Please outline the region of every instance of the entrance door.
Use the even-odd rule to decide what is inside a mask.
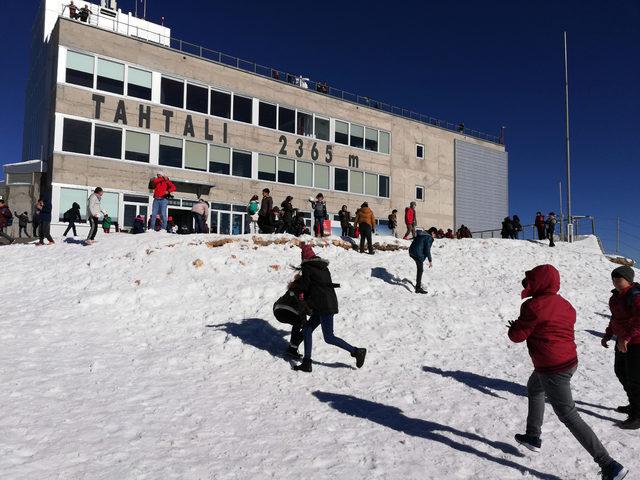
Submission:
[[[178,228],[178,233],[184,234],[191,233],[195,231],[193,223],[193,219],[191,211],[189,210],[174,208],[168,208],[168,216],[172,217],[173,221]]]

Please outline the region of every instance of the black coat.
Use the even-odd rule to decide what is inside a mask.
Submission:
[[[283,201],[281,204],[282,218],[283,222],[288,226],[292,224],[293,218],[294,209],[293,208],[291,202]]]
[[[338,314],[338,302],[335,290],[337,285],[332,282],[331,275],[328,267],[329,261],[318,257],[306,260],[302,260],[301,271],[300,288],[304,295],[305,302],[315,314]]]
[[[350,222],[351,218],[350,212],[341,210],[338,213],[339,218],[340,222],[342,228],[346,228],[350,226]]]

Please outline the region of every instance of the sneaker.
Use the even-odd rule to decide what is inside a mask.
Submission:
[[[415,293],[422,294],[427,294],[428,292],[421,287],[417,287],[415,290]]]
[[[541,439],[532,435],[522,434],[516,434],[514,438],[520,444],[524,446],[530,450],[534,452],[539,452],[541,447]]]
[[[365,359],[367,351],[365,348],[356,348],[356,349],[351,355],[351,356],[356,358],[356,364],[357,368],[361,368],[363,366]]]
[[[626,405],[624,406],[619,406],[614,410],[619,413],[627,414],[627,415],[631,413],[631,405]]]
[[[306,372],[308,373],[312,372],[312,368],[311,359],[303,359],[302,363],[293,367],[292,366],[293,370],[298,371]]]
[[[302,356],[295,347],[291,346],[289,346],[285,352],[285,355],[295,359],[300,359],[303,357]]]
[[[604,480],[621,480],[626,477],[629,471],[616,461],[613,461],[601,470],[601,478]]]
[[[618,423],[617,426],[622,429],[629,430],[635,430],[640,429],[640,418],[638,417],[633,416],[629,416],[629,418],[624,421]]]

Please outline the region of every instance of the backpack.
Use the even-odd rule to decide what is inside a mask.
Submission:
[[[72,209],[68,209],[63,215],[63,220],[67,222],[71,220],[73,217]]]
[[[148,188],[149,190],[153,190],[155,189],[154,180],[153,178],[149,180]]]
[[[640,284],[638,283],[634,283],[631,289],[627,292],[625,300],[626,301],[626,305],[628,309],[632,314],[633,312],[633,304],[636,296],[640,295]],[[639,313],[640,315],[640,312],[636,312]]]
[[[273,314],[278,322],[293,325],[301,324],[306,319],[306,315],[308,308],[304,302],[299,299],[295,292],[291,290],[286,290],[288,291],[273,304]]]
[[[257,202],[250,202],[247,208],[249,215],[254,215],[258,210],[258,206]]]

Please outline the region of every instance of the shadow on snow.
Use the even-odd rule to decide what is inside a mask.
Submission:
[[[405,278],[401,279],[395,276],[389,272],[386,268],[380,267],[376,267],[371,269],[371,277],[380,279],[387,283],[391,285],[397,286],[401,286],[405,288],[410,292],[414,293],[408,285],[414,286],[410,280]]]

